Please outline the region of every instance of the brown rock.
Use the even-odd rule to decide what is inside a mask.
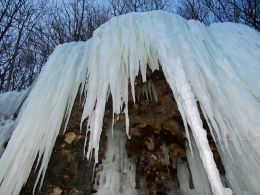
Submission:
[[[154,142],[153,138],[149,137],[148,138],[145,142],[146,147],[147,145],[148,150],[154,150],[155,145]]]
[[[62,189],[58,187],[54,187],[53,190],[53,192],[48,195],[61,195],[63,191]]]
[[[66,134],[65,137],[64,141],[68,144],[70,144],[74,141],[76,137],[76,133],[72,132],[70,132]]]

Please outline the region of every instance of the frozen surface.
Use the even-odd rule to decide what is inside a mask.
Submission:
[[[202,162],[200,158],[198,149],[195,143],[193,136],[191,134],[191,143],[193,151],[192,153],[189,146],[186,147],[187,162],[180,160],[177,163],[177,175],[179,182],[180,188],[180,192],[177,194],[183,194],[188,195],[186,194],[195,195],[212,195],[210,184],[208,180],[207,175],[203,166]],[[221,174],[221,180],[225,187],[227,181],[225,176]]]
[[[94,188],[98,191],[94,195],[109,195],[113,194],[120,195],[138,195],[135,188],[136,184],[135,180],[136,176],[136,171],[135,162],[131,159],[128,158],[125,146],[126,142],[126,137],[124,131],[119,129],[113,129],[113,136],[111,130],[107,132],[107,149],[106,153],[105,158],[102,163],[102,170],[97,173],[96,179]]]
[[[15,120],[15,118],[16,117],[12,116],[18,112],[21,105],[28,94],[29,89],[27,90],[21,91],[19,92],[15,91],[11,91],[6,93],[0,94],[0,158],[3,153],[5,149],[5,146],[10,137],[11,137]]]
[[[87,157],[91,157],[93,152],[97,163],[100,136],[107,98],[110,92],[113,100],[113,113],[124,112],[126,117],[126,134],[129,128],[128,107],[128,86],[130,83],[132,96],[135,97],[135,78],[140,71],[145,82],[147,66],[153,71],[161,67],[172,91],[185,125],[186,136],[189,141],[191,153],[193,152],[189,131],[190,128],[204,169],[213,194],[223,195],[232,193],[230,189],[224,187],[214,161],[202,123],[197,105],[199,103],[218,147],[226,172],[226,176],[231,188],[235,194],[248,193],[254,194],[259,191],[260,182],[259,178],[260,168],[259,160],[260,154],[260,119],[260,103],[259,99],[260,89],[260,34],[247,26],[229,23],[212,25],[208,27],[196,21],[187,21],[179,16],[159,11],[146,13],[134,13],[113,18],[96,30],[92,38],[88,42],[71,43],[58,46],[50,57],[33,88],[18,117],[15,130],[3,155],[0,160],[0,194],[18,194],[22,186],[26,181],[32,168],[33,163],[37,156],[42,157],[42,162],[38,164],[40,170],[37,181],[44,176],[53,147],[63,121],[67,122],[78,90],[85,95],[86,99],[82,100],[84,107],[82,121],[88,119],[87,130],[90,134]]]
[[[201,195],[199,194],[208,195],[212,195],[210,184],[208,180],[207,175],[204,168],[200,158],[198,149],[194,141],[193,136],[191,136],[191,142],[193,150],[192,154],[191,151],[189,147],[187,147],[187,152],[186,150],[188,166],[186,162],[182,162],[181,159],[177,164],[177,176],[179,181],[180,189],[180,194],[196,194]]]
[[[14,124],[14,120],[7,118],[6,118],[2,115],[0,115],[0,157],[1,157],[5,149],[7,142],[9,139],[11,137]]]
[[[30,89],[29,89],[18,92],[16,91],[11,91],[4,93],[0,94],[0,114],[6,116],[6,117],[10,117],[19,110],[19,108],[28,94],[28,93]]]

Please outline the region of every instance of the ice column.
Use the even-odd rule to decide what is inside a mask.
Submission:
[[[133,195],[137,194],[135,187],[136,183],[135,182],[136,169],[135,164],[133,160],[128,158],[127,155],[125,146],[126,142],[126,138],[125,131],[118,129],[113,129],[113,135],[111,129],[107,133],[107,149],[105,158],[102,163],[103,167],[102,171],[98,172],[96,176],[95,186],[94,186],[97,191],[94,195],[109,195],[113,194],[122,195]]]

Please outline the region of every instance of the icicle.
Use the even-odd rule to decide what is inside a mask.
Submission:
[[[200,118],[195,99],[191,91],[190,86],[187,82],[185,77],[185,73],[182,68],[181,64],[180,59],[171,60],[175,63],[173,67],[170,63],[166,65],[167,71],[174,71],[175,78],[167,78],[168,76],[167,74],[166,78],[172,88],[172,81],[175,80],[175,84],[177,89],[177,91],[180,95],[176,100],[177,102],[180,101],[184,108],[185,113],[188,122],[192,130],[196,143],[199,148],[199,152],[205,169],[209,179],[213,193],[221,195],[222,194],[231,194],[231,190],[226,190],[223,186],[221,182],[218,170],[214,161],[212,152],[209,145],[206,134],[206,130],[203,129],[203,126]],[[168,63],[172,61],[168,59]],[[170,69],[171,66],[173,70]]]
[[[243,25],[233,24],[214,24],[208,27],[196,21],[187,21],[179,16],[160,11],[145,13],[133,13],[113,18],[95,31],[93,37],[85,43],[81,42],[59,45],[48,60],[21,110],[15,125],[15,129],[5,151],[0,160],[0,194],[18,194],[29,175],[36,157],[43,159],[40,168],[40,175],[44,176],[52,149],[64,118],[66,127],[77,92],[85,94],[84,107],[81,122],[88,119],[87,131],[90,135],[87,157],[90,157],[94,148],[96,161],[98,156],[99,138],[101,133],[107,95],[110,91],[113,103],[113,116],[121,113],[124,103],[127,110],[128,92],[128,79],[130,79],[132,97],[135,102],[135,79],[140,70],[144,83],[148,67],[152,70],[159,69],[159,63],[172,91],[183,120],[190,149],[192,149],[189,127],[194,138],[202,162],[214,194],[231,194],[230,190],[224,188],[210,150],[206,134],[202,124],[197,106],[198,101],[209,124],[224,165],[227,179],[235,194],[242,192],[254,194],[258,192],[260,183],[258,174],[260,170],[258,159],[260,158],[259,143],[254,140],[260,136],[260,103],[259,99],[260,93],[260,54],[260,37],[259,33]],[[126,117],[126,128],[128,128],[128,111],[124,110]],[[148,91],[155,92],[152,86],[144,93],[149,96]],[[254,139],[243,140],[242,137],[250,137]],[[247,158],[240,158],[246,154]],[[154,94],[155,100],[158,95]]]
[[[191,136],[191,143],[193,147],[193,156],[191,153],[189,148],[188,146],[186,151],[188,163],[191,173],[192,180],[193,182],[194,190],[199,194],[211,195],[212,194],[210,184],[207,177],[207,174],[204,169],[200,156],[199,152],[194,140],[193,136]]]
[[[16,122],[16,127],[9,142],[8,146],[5,151],[0,160],[0,168],[1,166],[0,177],[1,183],[0,190],[0,194],[18,194],[29,175],[36,157],[42,158],[42,160],[35,186],[37,185],[37,181],[40,180],[40,176],[44,177],[44,176],[55,140],[59,132],[63,118],[69,103],[73,104],[69,99],[76,94],[80,85],[85,79],[85,75],[86,65],[82,63],[82,57],[85,56],[83,52],[87,48],[87,43],[72,43],[70,44],[66,44],[57,47],[45,66],[37,81],[33,87],[29,96],[21,109]],[[70,62],[66,61],[66,57],[71,58]],[[81,74],[77,74],[79,70]]]
[[[109,195],[113,194],[124,195],[132,195],[137,194],[135,187],[135,175],[136,171],[135,169],[135,165],[132,159],[127,158],[127,155],[125,147],[125,135],[123,130],[118,129],[114,129],[114,135],[112,136],[110,129],[107,133],[107,149],[106,153],[105,158],[102,163],[102,170],[98,174],[97,172],[94,188],[97,190],[96,195]]]
[[[191,176],[189,170],[187,166],[186,162],[182,162],[181,160],[178,160],[177,165],[177,175],[180,187],[181,192],[192,193],[189,191],[193,190],[190,188],[191,184],[190,185]]]

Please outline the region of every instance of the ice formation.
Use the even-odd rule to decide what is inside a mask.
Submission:
[[[107,149],[105,158],[102,163],[102,170],[97,173],[95,184],[94,188],[95,187],[97,191],[96,195],[109,195],[113,194],[120,195],[136,195],[137,193],[135,187],[136,183],[135,182],[136,169],[135,168],[135,163],[132,159],[128,158],[125,146],[126,142],[126,137],[124,131],[120,129],[113,129],[113,135],[111,130],[107,132]]]
[[[189,147],[187,145],[187,149],[186,153],[187,155],[188,167],[186,162],[178,162],[177,165],[177,174],[180,186],[180,191],[184,193],[184,194],[188,194],[201,195],[199,194],[207,195],[211,195],[212,193],[209,182],[207,178],[207,175],[204,169],[200,158],[198,149],[194,141],[194,139],[192,135],[191,136],[191,142],[193,150],[192,154],[191,151]]]
[[[30,88],[26,89],[28,90],[24,90],[17,92],[19,91],[11,91],[4,93],[0,94],[0,114],[3,115],[7,117],[11,117],[13,114],[17,113],[22,104],[27,96],[30,90]]]
[[[260,117],[260,36],[258,32],[244,25],[228,23],[217,23],[208,27],[196,21],[187,21],[179,16],[160,11],[144,13],[133,13],[113,18],[96,30],[92,38],[86,42],[60,44],[49,58],[19,114],[13,134],[5,151],[0,160],[0,194],[18,194],[28,177],[36,158],[39,171],[37,182],[43,179],[54,144],[64,118],[66,125],[78,90],[85,95],[82,121],[88,119],[87,130],[90,134],[87,156],[91,157],[93,150],[97,162],[99,143],[106,102],[109,94],[113,95],[113,113],[125,112],[126,118],[126,133],[129,129],[128,108],[128,85],[131,84],[131,94],[135,99],[135,79],[140,70],[144,82],[146,79],[146,71],[148,67],[152,71],[161,67],[172,91],[185,125],[186,136],[192,148],[189,132],[191,132],[213,194],[223,195],[232,193],[230,189],[224,187],[214,161],[202,123],[197,105],[199,103],[215,141],[226,171],[226,176],[232,190],[236,194],[249,193],[258,193],[260,184],[259,176],[260,170],[259,157]]]
[[[148,81],[144,83],[140,86],[136,85],[135,92],[136,90],[137,101],[141,100],[140,99],[140,97],[144,97],[148,100],[155,100],[153,101],[158,102],[158,93],[156,89],[156,88],[151,80],[148,80]]]
[[[20,107],[23,102],[28,94],[29,90],[28,88],[28,90],[24,90],[19,92],[15,91],[12,91],[5,93],[0,94],[0,158],[5,149],[5,144],[6,146],[7,142],[11,136],[13,129],[15,119],[14,115],[18,113]]]

